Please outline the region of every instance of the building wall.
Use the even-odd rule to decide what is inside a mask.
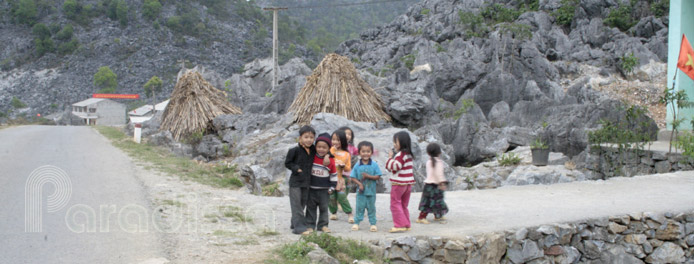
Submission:
[[[669,26],[668,49],[668,80],[667,87],[673,88],[673,78],[677,73],[677,78],[674,85],[675,91],[685,90],[688,96],[690,101],[694,100],[694,81],[690,77],[678,70],[676,65],[679,54],[682,36],[684,33],[691,44],[694,44],[694,1],[690,0],[670,0]],[[683,123],[679,129],[691,130],[692,126],[690,120],[694,119],[694,107],[687,109],[677,109],[678,113],[678,117],[684,117],[688,119]],[[668,105],[667,110],[668,129],[672,129],[671,122],[673,114],[672,105]]]
[[[120,125],[126,125],[126,105],[109,100],[104,100],[97,103],[96,105],[98,118],[96,121],[97,125],[113,126]]]

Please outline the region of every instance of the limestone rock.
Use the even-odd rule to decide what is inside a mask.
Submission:
[[[652,254],[649,255],[646,259],[646,263],[681,263],[685,261],[684,254],[684,250],[680,247],[670,242],[666,242],[654,250]]]

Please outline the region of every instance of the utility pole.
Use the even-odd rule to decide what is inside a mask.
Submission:
[[[283,7],[267,7],[262,10],[269,10],[273,11],[273,38],[272,61],[273,65],[272,88],[273,92],[278,83],[278,24],[278,10],[285,10],[289,8]]]

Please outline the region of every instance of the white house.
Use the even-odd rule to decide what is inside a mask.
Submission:
[[[154,112],[152,110],[152,105],[145,105],[127,113],[132,123],[141,123],[150,119],[154,116]],[[154,108],[157,112],[164,111],[170,100],[167,100],[162,102],[155,105]]]
[[[82,119],[82,123],[86,125],[101,125],[110,126],[125,125],[126,117],[125,119],[126,105],[111,100],[99,98],[91,98],[72,104],[72,114]]]

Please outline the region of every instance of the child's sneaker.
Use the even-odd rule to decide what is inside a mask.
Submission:
[[[436,218],[433,220],[441,224],[445,224],[447,223],[447,219],[446,218],[442,216],[441,218]]]
[[[326,226],[324,226],[321,230],[322,232],[327,233],[331,233],[331,230]]]
[[[354,219],[353,214],[349,214],[348,217],[348,222],[352,224],[355,222]]]
[[[356,224],[352,226],[351,229],[353,231],[358,231],[359,230],[359,226]]]
[[[314,231],[313,228],[307,228],[307,231],[312,232]]]
[[[416,223],[425,224],[429,224],[430,222],[428,220],[424,219],[418,219],[417,218]]]
[[[378,230],[376,225],[371,225],[370,230],[370,232],[377,232]]]
[[[338,218],[337,219],[337,214],[331,214],[330,218],[328,219],[333,220],[337,220]]]

